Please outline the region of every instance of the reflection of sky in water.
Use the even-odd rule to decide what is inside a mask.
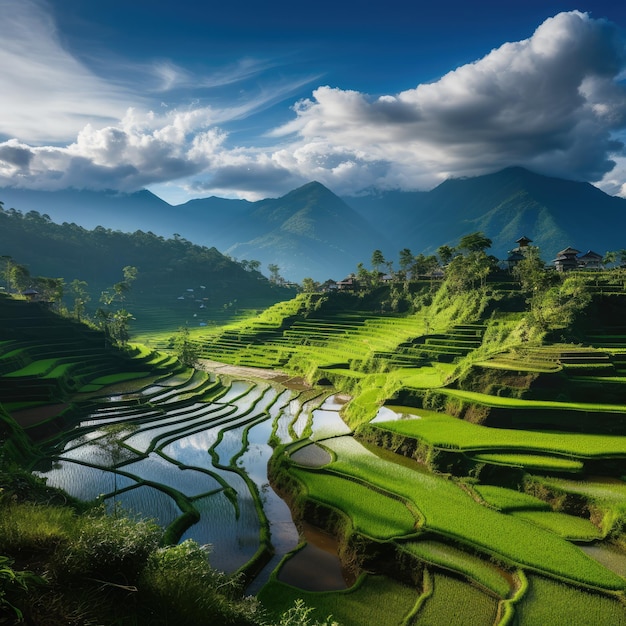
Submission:
[[[200,543],[213,545],[211,562],[218,568],[231,573],[245,564],[255,553],[259,546],[260,523],[252,496],[244,479],[235,472],[214,467],[208,451],[215,443],[221,430],[227,428],[217,449],[221,463],[227,465],[233,456],[240,453],[246,422],[256,419],[264,420],[248,428],[249,446],[237,462],[257,486],[270,526],[272,542],[278,559],[297,545],[298,537],[289,509],[270,487],[267,478],[267,464],[273,450],[267,443],[276,422],[278,437],[283,441],[291,441],[287,430],[295,415],[300,414],[296,430],[301,434],[311,417],[311,410],[320,400],[305,402],[293,397],[295,392],[263,383],[255,385],[245,381],[234,381],[224,396],[213,403],[191,403],[187,406],[168,409],[162,402],[160,410],[138,406],[93,412],[82,424],[100,425],[140,418],[146,420],[124,440],[125,444],[139,451],[146,451],[153,441],[167,442],[170,437],[177,437],[163,448],[163,456],[152,452],[145,460],[122,446],[114,452],[131,461],[120,469],[137,477],[172,488],[189,497],[196,497],[223,487],[214,477],[199,470],[204,469],[223,479],[236,493],[240,514],[237,519],[235,507],[222,491],[193,501],[201,516],[200,521],[189,528],[181,539],[193,538]],[[114,473],[101,469],[87,467],[64,460],[57,467],[41,475],[48,477],[50,486],[59,486],[80,499],[91,500],[103,494],[111,495],[114,489]],[[130,515],[156,520],[163,528],[172,523],[181,513],[171,496],[153,487],[142,485],[116,495],[115,499]],[[111,461],[111,453],[88,441],[104,433],[100,429],[85,435],[81,446],[78,439],[68,444],[65,456],[107,467]],[[325,404],[326,411],[318,411],[313,423],[321,428],[337,418],[334,405]],[[164,402],[171,398],[172,387],[153,385],[143,392],[144,396],[157,394]],[[137,484],[131,478],[117,475],[117,490]],[[174,460],[192,468],[182,470],[168,459]],[[107,508],[113,510],[113,497],[108,497]],[[197,383],[188,379],[185,386],[192,389]],[[177,429],[184,429],[182,436],[174,433]]]
[[[299,409],[300,405],[298,401],[294,399],[289,402],[284,408],[277,420],[276,435],[281,443],[289,443],[292,439],[289,433],[289,426]]]
[[[383,406],[379,408],[376,416],[371,420],[372,423],[377,422],[394,421],[402,419],[407,416],[403,415],[405,414],[398,413],[386,407]],[[414,418],[419,416],[415,415]]]
[[[231,573],[243,565],[253,557],[260,544],[260,527],[253,501],[250,497],[246,498],[239,498],[240,516],[237,520],[233,505],[222,492],[196,501],[193,505],[200,511],[201,520],[189,528],[180,540],[193,539],[202,545],[208,544],[212,546],[209,559],[212,565],[219,570]]]
[[[213,477],[193,469],[181,469],[176,465],[169,462],[156,453],[151,453],[147,458],[125,466],[124,470],[143,479],[162,484],[177,490],[185,495],[193,497],[222,487]]]
[[[295,433],[297,438],[301,438],[303,434],[305,428],[309,420],[310,416],[310,412],[303,406],[299,414],[297,419],[294,423],[292,428]]]
[[[226,403],[231,401],[235,399],[243,394],[249,389],[253,386],[252,383],[241,381],[234,381],[226,393],[216,400],[221,403]]]
[[[115,503],[122,508],[123,511],[128,513],[130,517],[139,517],[145,519],[152,519],[162,527],[166,527],[182,514],[172,498],[163,492],[157,489],[146,485],[142,485],[119,494],[115,498],[111,497],[106,500],[107,511],[112,512],[114,508]]]
[[[293,394],[290,390],[284,390],[269,409],[269,413],[272,419],[278,418],[281,413],[289,403],[291,398]]]
[[[312,439],[318,439],[351,433],[351,429],[348,427],[340,416],[337,410],[327,410],[323,409],[318,409],[313,412],[312,433]]]
[[[145,453],[154,439],[165,436],[173,430],[185,428],[190,430],[204,423],[212,420],[216,420],[232,412],[233,407],[225,405],[204,405],[201,409],[193,411],[189,414],[178,414],[167,417],[143,426],[138,432],[125,439],[126,444],[135,449]]]
[[[241,456],[241,466],[256,485],[262,501],[264,510],[270,524],[271,540],[277,554],[284,554],[296,547],[298,540],[298,533],[293,523],[290,510],[283,500],[276,494],[270,486],[267,479],[267,464],[273,450],[267,443],[272,427],[271,421],[267,420],[253,427],[249,433],[249,449]]]
[[[62,456],[66,459],[83,461],[90,464],[99,465],[105,467],[111,467],[123,461],[130,460],[138,457],[138,455],[125,447],[114,444],[112,449],[104,449],[103,444],[96,441],[65,451]]]
[[[48,486],[61,488],[74,497],[87,501],[92,500],[103,494],[113,493],[115,486],[115,478],[114,473],[109,471],[90,467],[68,461],[60,461],[49,471],[44,473],[34,472],[39,475],[46,478]],[[117,479],[117,486],[118,490],[128,486],[136,484],[134,480],[118,474]]]
[[[138,407],[132,412],[127,410],[123,412],[95,412],[90,414],[89,418],[80,422],[79,427],[88,427],[140,419],[145,419],[162,415],[161,411],[146,407]]]
[[[221,441],[215,450],[219,458],[219,463],[223,465],[229,465],[233,457],[242,450],[244,431],[250,424],[242,424],[241,426],[225,430]],[[256,416],[260,418],[266,413],[268,408],[276,398],[277,393],[274,388],[266,388],[263,395],[259,400],[252,411],[244,418],[246,422]]]

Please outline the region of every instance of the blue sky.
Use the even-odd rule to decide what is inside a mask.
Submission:
[[[269,0],[216,2],[148,0],[0,0],[0,185],[54,190],[66,187],[131,191],[147,187],[173,204],[211,195],[256,199],[281,195],[311,180],[318,180],[339,194],[354,194],[366,189],[430,189],[448,177],[477,175],[520,164],[542,173],[593,182],[609,193],[626,196],[626,162],[622,143],[626,138],[626,6],[621,2],[553,2],[546,0],[495,2],[389,0],[374,4],[351,0],[320,0],[311,4]]]

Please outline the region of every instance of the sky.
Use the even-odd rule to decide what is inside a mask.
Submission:
[[[543,174],[591,182],[610,194],[626,197],[626,5],[620,1],[481,0],[387,0],[378,4],[355,0],[318,0],[314,3],[248,0],[211,1],[179,0],[0,0],[0,186],[50,190],[69,188],[132,192],[146,188],[172,204],[210,195],[254,200],[278,196],[315,179],[340,195],[355,195],[374,189],[429,190],[450,177],[476,176],[517,164]]]

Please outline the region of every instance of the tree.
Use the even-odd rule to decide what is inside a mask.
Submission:
[[[309,277],[305,277],[302,281],[301,288],[303,292],[308,293],[313,293],[319,291],[321,285],[313,279]]]
[[[385,259],[383,254],[381,250],[377,249],[373,251],[371,259],[371,264],[374,271],[378,273],[380,271],[380,267],[385,264]]]
[[[453,258],[456,252],[455,248],[451,247],[447,245],[441,245],[437,250],[437,255],[441,264],[441,265],[445,266],[449,264]]]
[[[484,251],[492,246],[492,240],[485,236],[482,232],[478,231],[464,236],[461,238],[457,247],[461,250],[465,250],[469,252],[475,252]]]
[[[609,265],[614,265],[617,261],[618,256],[616,251],[607,251],[604,256],[602,262],[605,267]]]
[[[76,319],[80,322],[85,311],[86,305],[91,299],[87,291],[88,285],[86,281],[75,279],[69,284],[70,293],[74,299],[73,310]]]
[[[12,262],[10,265],[9,274],[9,283],[13,290],[20,292],[27,288],[31,281],[30,273],[26,266]]]
[[[195,367],[198,362],[200,354],[198,346],[190,340],[190,332],[188,327],[184,326],[179,329],[178,333],[175,337],[173,343],[175,353],[180,363],[187,367]]]
[[[270,281],[276,283],[282,282],[282,278],[279,273],[281,268],[276,264],[272,263],[268,265],[268,269],[270,273]]]
[[[63,278],[37,277],[33,281],[36,289],[39,291],[42,299],[48,302],[52,302],[56,304],[60,303],[63,297],[65,284]]]
[[[119,345],[124,346],[126,345],[130,337],[128,330],[129,328],[130,322],[133,318],[131,314],[123,308],[114,312],[111,317],[109,323],[109,330],[111,338]]]
[[[123,275],[123,280],[113,285],[112,289],[107,289],[101,293],[100,301],[109,307],[115,301],[123,302],[126,298],[126,294],[130,291],[132,284],[136,279],[138,275],[138,271],[136,267],[132,266],[125,266],[122,271]]]

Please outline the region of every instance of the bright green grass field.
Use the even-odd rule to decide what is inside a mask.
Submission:
[[[565,409],[596,412],[594,411],[621,413],[626,412],[626,405],[620,405],[572,402],[562,402],[543,400],[522,400],[515,398],[511,398],[500,396],[493,396],[476,392],[445,388],[441,390],[444,394],[478,404],[487,406],[522,409]]]
[[[403,541],[400,545],[402,550],[424,561],[461,573],[501,597],[505,598],[511,593],[511,587],[508,580],[498,568],[483,559],[444,543],[432,540]]]
[[[427,598],[417,615],[417,619],[411,623],[417,626],[493,626],[497,613],[498,601],[470,584],[440,573],[434,573],[432,577],[433,590],[431,596]]]
[[[589,541],[602,538],[602,534],[598,528],[588,520],[578,517],[559,512],[533,511],[516,511],[511,514],[551,531],[566,539],[574,541]]]
[[[519,467],[523,467],[528,470],[545,471],[579,472],[583,470],[583,463],[577,460],[545,455],[533,454],[480,454],[472,455],[472,458],[492,464]]]
[[[358,478],[376,488],[384,489],[412,502],[425,518],[425,527],[441,534],[453,537],[487,552],[497,554],[506,561],[541,571],[550,572],[567,579],[602,588],[620,590],[626,588],[626,580],[609,571],[586,555],[578,548],[550,532],[513,517],[490,509],[478,503],[450,480],[381,459],[350,437],[342,437],[324,442],[338,457],[329,467],[339,475]]]
[[[474,485],[473,488],[486,503],[503,511],[508,511],[518,509],[547,510],[551,510],[550,505],[544,501],[529,494],[512,490],[504,487],[489,485]]]
[[[271,607],[276,614],[289,609],[298,598],[303,599],[306,605],[315,609],[311,616],[314,620],[322,620],[330,615],[343,626],[400,626],[416,604],[420,594],[416,590],[385,577],[368,575],[364,577],[353,587],[345,591],[323,592],[311,592],[298,589],[273,579],[263,587],[258,597],[266,607]]]
[[[347,482],[345,479],[322,472],[305,471],[294,467],[290,472],[304,484],[310,497],[340,510],[350,517],[355,531],[376,539],[384,540],[415,533],[416,519],[402,502],[373,490],[354,481]]]
[[[403,414],[415,414],[420,419],[403,419],[395,421],[377,423],[376,427],[419,439],[424,441],[435,447],[465,451],[487,451],[491,448],[502,450],[554,453],[583,458],[615,456],[626,456],[626,437],[594,434],[568,433],[559,433],[492,428],[475,424],[440,413],[430,411],[388,406],[387,408]]]
[[[536,626],[540,625],[559,626],[626,626],[626,607],[616,599],[606,596],[589,592],[537,576],[529,577],[530,586],[523,599],[516,608],[519,626]]]

